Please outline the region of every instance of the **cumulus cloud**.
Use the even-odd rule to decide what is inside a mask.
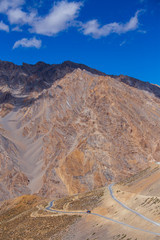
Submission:
[[[8,15],[8,19],[11,24],[21,24],[19,25],[29,24],[29,25],[33,23],[35,19],[36,15],[36,12],[32,11],[34,12],[27,13],[23,11],[19,8],[15,8],[17,9],[12,9],[8,10],[7,15]]]
[[[0,0],[0,13],[5,14],[8,18],[10,25],[12,25],[12,31],[21,31],[26,24],[28,31],[35,34],[39,34],[49,36],[54,36],[60,32],[65,30],[72,26],[76,27],[77,29],[81,29],[81,32],[85,35],[89,35],[96,39],[110,35],[112,33],[120,34],[135,30],[137,29],[139,25],[138,17],[141,10],[137,11],[135,15],[126,23],[121,23],[115,22],[111,23],[101,26],[97,19],[92,20],[84,23],[77,21],[82,4],[79,0],[74,0],[70,1],[66,0],[62,0],[55,2],[53,6],[50,10],[47,15],[39,15],[38,10],[34,8],[29,8],[26,11],[27,1],[25,0]],[[9,31],[9,27],[2,22],[0,22],[0,29],[5,31]]]
[[[22,25],[31,23],[33,22],[36,15],[36,11],[35,10],[27,13],[28,12],[23,11],[22,8],[25,3],[25,0],[0,0],[0,13],[3,13],[7,15],[9,20],[10,24],[18,24]]]
[[[74,20],[78,15],[78,13],[82,4],[79,2],[73,2],[61,1],[54,5],[50,12],[47,16],[39,18],[40,19],[35,19],[35,21],[33,21],[32,28],[30,31],[36,33],[44,35],[51,36],[57,34],[57,33],[66,29],[70,26],[71,26]]]
[[[30,48],[31,47],[37,48],[37,49],[41,47],[42,43],[41,40],[37,40],[35,37],[30,39],[24,38],[20,40],[16,41],[13,47],[13,49],[20,47]]]
[[[86,22],[88,23],[82,24],[82,31],[84,35],[89,35],[93,37],[94,38],[99,38],[107,36],[111,34],[111,33],[115,33],[120,34],[125,33],[129,31],[132,31],[137,29],[139,25],[138,16],[141,11],[142,10],[138,10],[135,14],[135,16],[130,19],[127,23],[123,24],[124,23],[119,23],[115,22],[107,24],[101,27],[97,20],[93,20]]]
[[[10,9],[16,9],[18,7],[22,6],[25,2],[25,0],[1,0],[0,3],[0,11],[1,13],[5,13]]]
[[[58,2],[54,4],[52,8],[47,15],[43,16],[39,16],[37,10],[33,9],[29,11],[24,11],[23,6],[25,4],[25,0],[0,0],[0,12],[6,14],[10,23],[10,24],[14,24],[22,26],[26,24],[30,27],[29,30],[31,32],[44,35],[51,36],[56,34],[66,29],[70,26],[74,24],[74,21],[78,16],[79,11],[82,5],[82,4],[83,3],[74,1],[72,2],[68,2],[67,0],[63,0]]]
[[[0,30],[4,31],[9,32],[9,26],[7,25],[2,21],[0,21]]]

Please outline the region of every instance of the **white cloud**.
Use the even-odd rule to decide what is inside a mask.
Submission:
[[[27,5],[27,0],[0,0],[0,13],[5,14],[8,18],[10,25],[13,25],[12,31],[21,31],[24,25],[26,25],[31,33],[39,34],[49,36],[54,36],[60,32],[65,30],[72,26],[77,28],[81,28],[82,33],[85,35],[89,35],[95,38],[99,38],[107,36],[112,33],[121,34],[130,31],[136,30],[139,26],[138,16],[141,11],[137,11],[135,15],[126,23],[119,23],[115,22],[111,23],[101,26],[97,19],[92,20],[85,23],[80,22],[76,20],[79,15],[80,10],[82,5],[82,2],[75,0],[69,2],[68,0],[63,0],[56,2],[50,10],[49,13],[44,16],[40,16],[37,9],[33,8],[26,10],[24,9]],[[9,27],[2,22],[0,22],[0,29],[5,31],[9,31]]]
[[[9,32],[9,26],[7,25],[2,21],[0,21],[0,30],[4,31]]]
[[[30,30],[32,32],[44,35],[51,36],[56,34],[66,29],[73,24],[74,19],[78,16],[79,11],[82,4],[79,2],[73,2],[61,1],[54,5],[50,12],[47,16],[39,18],[34,20],[32,24],[31,23],[32,27]]]
[[[101,27],[100,26],[100,25],[96,19],[94,20],[89,21],[85,24],[82,24],[82,31],[84,35],[89,35],[93,37],[94,38],[99,38],[107,36],[111,34],[111,33],[115,33],[120,34],[125,33],[129,31],[132,31],[137,29],[139,25],[138,18],[138,14],[142,11],[140,10],[136,12],[135,16],[130,19],[129,22],[125,23],[126,24],[114,22],[114,23],[107,24]]]
[[[140,30],[142,29],[138,30],[139,33],[146,34],[148,32],[145,30]]]
[[[18,26],[17,26],[13,28],[12,27],[12,31],[20,32],[24,31]]]
[[[8,10],[7,15],[8,15],[8,19],[11,24],[21,24],[19,25],[29,24],[29,25],[33,23],[35,19],[36,15],[36,12],[33,12],[27,13],[23,11],[19,8],[15,8],[17,9],[12,9]]]
[[[0,11],[1,13],[5,13],[10,9],[16,9],[18,7],[22,6],[25,2],[25,0],[0,0]]]
[[[28,13],[22,10],[23,5],[25,4],[25,0],[0,0],[0,12],[6,14],[8,17],[8,21],[9,19],[10,24],[19,24],[21,25],[28,24],[32,22],[33,22],[36,15],[37,14],[36,11],[32,11]]]
[[[23,6],[24,5],[26,1],[24,0],[0,0],[0,12],[6,14],[11,25],[15,24],[20,26],[27,25],[30,27],[29,31],[35,33],[50,36],[54,35],[66,29],[70,26],[74,25],[74,21],[78,16],[79,11],[83,3],[74,1],[72,2],[68,2],[67,0],[63,0],[56,3],[54,5],[48,14],[44,16],[39,16],[37,11],[36,9],[32,9],[29,11],[24,11]]]
[[[121,46],[122,46],[126,44],[126,40],[125,40],[121,42],[120,45]]]
[[[20,40],[16,41],[13,47],[13,49],[20,47],[30,48],[31,47],[40,48],[42,43],[41,40],[37,40],[35,37],[30,39],[24,38]]]

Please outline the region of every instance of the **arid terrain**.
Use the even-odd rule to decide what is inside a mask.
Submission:
[[[53,240],[94,240],[98,239],[111,240],[155,240],[160,239],[160,141],[160,90],[159,86],[143,82],[128,76],[117,76],[107,75],[84,65],[67,61],[61,64],[55,64],[51,65],[40,62],[34,65],[25,64],[19,66],[9,62],[0,62],[0,239],[5,240]]]
[[[160,239],[160,195],[159,191],[160,177],[160,167],[155,164],[151,164],[149,168],[127,179],[123,182],[118,183],[113,186],[113,192],[115,197],[121,202],[138,213],[147,218],[146,220],[131,211],[124,208],[112,198],[108,186],[85,193],[62,198],[55,200],[52,207],[48,208],[50,200],[43,199],[35,195],[27,195],[4,202],[0,209],[0,239],[11,240],[9,239],[18,240],[24,239],[29,240],[53,240],[94,240],[98,239],[107,240],[156,240]],[[87,209],[91,211],[91,215],[86,213]]]
[[[160,153],[160,119],[160,87],[125,76],[110,76],[81,64],[67,62],[51,65],[40,62],[34,65],[25,64],[18,66],[12,63],[0,61],[0,67],[0,189],[0,201],[27,194],[37,194],[42,197],[49,198],[55,198],[89,191],[104,186],[108,183],[120,181],[148,167],[150,163],[159,161]]]

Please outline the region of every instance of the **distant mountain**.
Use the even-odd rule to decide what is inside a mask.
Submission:
[[[12,63],[0,61],[0,201],[21,195],[37,193],[46,197],[55,197],[87,191],[102,186],[112,181],[116,182],[148,167],[150,161],[159,161],[160,157],[160,97],[160,87],[126,76],[110,76],[81,64],[74,63],[69,61],[59,64],[51,65],[41,62],[34,65],[26,64],[19,66]]]

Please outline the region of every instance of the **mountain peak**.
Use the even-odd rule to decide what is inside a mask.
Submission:
[[[101,75],[105,76],[106,74],[82,64],[75,63],[70,61],[66,61],[61,64],[49,64],[42,62],[37,62],[36,64],[32,64],[24,63],[20,66],[17,65],[10,62],[0,61],[0,84],[1,86],[8,85],[6,86],[14,90],[15,86],[19,88],[24,92],[22,93],[28,93],[31,91],[41,91],[46,88],[50,87],[55,81],[62,78],[68,73],[70,73],[79,68],[83,70],[84,69],[94,74]]]
[[[54,197],[88,191],[112,181],[118,181],[148,167],[151,161],[157,161],[160,157],[160,148],[159,139],[160,131],[159,114],[160,100],[158,96],[160,91],[158,87],[127,76],[109,76],[85,65],[66,61],[61,64],[48,64],[40,62],[33,65],[25,63],[21,66],[6,62],[0,62],[0,124],[1,128],[0,141],[0,147],[1,157],[0,161],[1,171],[0,192],[4,193],[0,200],[23,194],[37,193],[46,197]]]

